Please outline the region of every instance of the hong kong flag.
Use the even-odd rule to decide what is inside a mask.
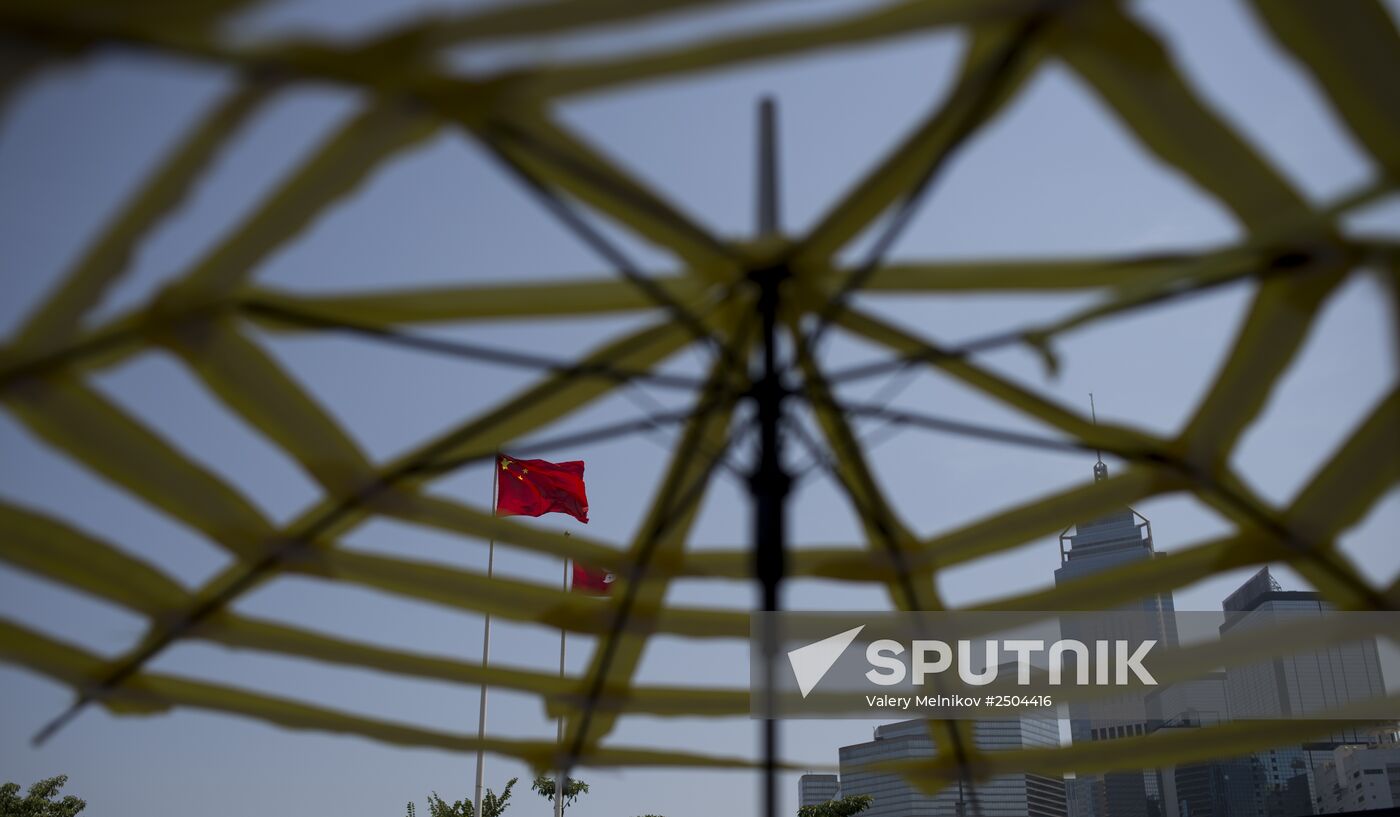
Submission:
[[[498,472],[496,513],[501,516],[518,515],[535,517],[552,512],[566,513],[584,523],[588,522],[588,505],[584,481],[584,461],[574,461],[557,463],[536,459],[519,460],[498,454],[497,461]]]

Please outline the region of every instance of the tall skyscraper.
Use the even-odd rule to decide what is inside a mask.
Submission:
[[[1320,802],[1313,783],[1319,767],[1343,744],[1364,742],[1364,736],[1348,730],[1320,743],[1282,747],[1250,755],[1145,772],[1079,777],[1066,781],[1070,817],[1293,817],[1310,814]],[[1386,693],[1374,641],[1362,644],[1341,645],[1304,656],[1284,657],[1152,691],[1144,702],[1147,714],[1142,722],[1111,722],[1089,717],[1084,706],[1069,706],[1070,731],[1073,742],[1112,740],[1167,729],[1191,729],[1239,718],[1297,717]],[[1156,553],[1149,521],[1126,507],[1101,518],[1071,525],[1061,537],[1061,566],[1054,572],[1057,585],[1136,561],[1152,559]],[[1332,607],[1317,593],[1282,590],[1264,568],[1225,600],[1226,620],[1221,632],[1244,633],[1247,628],[1273,626],[1280,618],[1319,616]],[[1172,594],[1147,594],[1121,610],[1143,613],[1157,625],[1151,636],[1170,648],[1179,643]],[[1084,640],[1115,637],[1115,633],[1075,631],[1092,625],[1062,621],[1063,637]],[[1094,481],[1107,480],[1108,468],[1101,460],[1094,467]]]
[[[1227,689],[1233,718],[1293,717],[1321,713],[1340,705],[1385,696],[1385,685],[1374,639],[1298,655],[1277,657],[1268,662],[1230,668],[1227,673]],[[1287,622],[1319,617],[1336,608],[1316,591],[1283,591],[1266,566],[1224,601],[1226,620],[1221,629],[1222,634],[1246,632],[1251,628],[1275,627]],[[1365,736],[1352,733],[1336,737],[1339,742],[1365,743]]]
[[[1149,521],[1131,509],[1125,508],[1098,519],[1075,523],[1061,535],[1061,565],[1054,573],[1058,585],[1121,565],[1154,558],[1155,550]],[[1162,797],[1156,772],[1109,773],[1107,775],[1076,778],[1068,782],[1074,817],[1162,817]],[[1100,721],[1086,716],[1084,705],[1071,705],[1069,712],[1071,737],[1074,743],[1143,734],[1148,730],[1145,721],[1132,723]],[[1157,639],[1164,646],[1175,647],[1177,639],[1174,604],[1170,593],[1150,594],[1120,610],[1145,613],[1153,623],[1147,636]],[[1143,633],[1079,632],[1085,624],[1065,622],[1062,626],[1062,636],[1083,641],[1137,637]],[[1108,479],[1108,467],[1101,459],[1093,466],[1096,483]]]
[[[1226,686],[1232,718],[1289,718],[1321,713],[1340,705],[1385,695],[1385,685],[1374,639],[1362,642],[1329,646],[1324,650],[1297,655],[1281,656],[1256,664],[1228,668]],[[1320,766],[1334,759],[1333,752],[1338,746],[1367,743],[1368,736],[1355,730],[1343,730],[1324,740],[1300,746],[1290,746],[1253,754],[1261,813],[1274,817],[1312,814],[1320,794],[1314,787]],[[1238,635],[1252,628],[1276,627],[1285,622],[1319,617],[1335,608],[1316,591],[1284,591],[1265,566],[1223,601],[1226,619],[1220,630]]]
[[[840,789],[842,796],[869,795],[875,799],[872,807],[861,817],[970,817],[976,813],[986,817],[1066,817],[1064,781],[1033,774],[1004,775],[974,784],[956,784],[934,794],[926,794],[908,784],[900,775],[868,769],[867,764],[881,761],[932,758],[937,750],[925,720],[911,720],[877,727],[872,741],[840,748]],[[1028,717],[1019,719],[974,721],[971,725],[975,744],[979,750],[996,751],[1059,746],[1059,729],[1055,718]]]
[[[1149,521],[1132,510],[1125,508],[1098,519],[1074,524],[1061,537],[1061,566],[1054,571],[1057,585],[1128,563],[1155,558],[1155,550]],[[1170,593],[1148,594],[1139,601],[1118,609],[1149,614],[1159,620],[1164,644],[1175,646],[1177,640],[1173,598]]]

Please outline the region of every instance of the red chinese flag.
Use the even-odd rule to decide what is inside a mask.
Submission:
[[[593,595],[609,595],[615,574],[605,570],[591,567],[574,562],[572,566],[572,575],[573,579],[571,587],[573,591]]]
[[[584,481],[584,461],[554,463],[539,459],[519,460],[498,454],[497,461],[498,472],[496,513],[502,516],[519,515],[535,517],[552,512],[566,513],[587,524],[588,505]]]

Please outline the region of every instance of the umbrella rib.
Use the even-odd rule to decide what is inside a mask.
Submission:
[[[734,436],[728,433],[724,442],[708,460],[705,467],[678,496],[665,496],[662,506],[667,509],[645,537],[645,543],[632,566],[633,578],[625,584],[617,613],[613,616],[613,625],[604,638],[598,671],[592,675],[579,718],[574,740],[568,751],[569,762],[564,765],[571,766],[583,754],[597,703],[601,699],[606,676],[613,661],[641,584],[639,580],[661,538],[699,499],[708,485],[714,469],[731,446]],[[696,414],[695,419],[704,422],[716,410],[717,406]]]
[[[963,115],[958,118],[948,145],[932,157],[916,184],[906,193],[894,214],[872,246],[861,265],[848,276],[839,289],[824,305],[807,342],[815,348],[831,323],[844,308],[851,295],[865,283],[883,263],[885,257],[905,230],[948,162],[978,129],[984,117],[994,109],[997,99],[1004,90],[1031,44],[1050,18],[1045,11],[1029,15],[987,68],[983,69],[987,74],[982,86]],[[955,89],[953,101],[958,97]]]
[[[837,483],[854,506],[862,521],[870,523],[879,531],[881,542],[890,551],[890,555],[896,564],[895,571],[900,577],[900,589],[911,609],[920,609],[917,591],[908,578],[908,570],[902,554],[893,545],[893,535],[888,529],[890,522],[885,516],[870,506],[843,474],[833,461],[832,457],[808,430],[797,424],[791,424],[793,435],[808,451],[813,458],[813,466],[820,465]]]
[[[683,235],[718,261],[733,261],[733,252],[709,233],[695,225],[673,208],[628,180],[622,172],[603,158],[590,153],[603,167],[595,168],[522,125],[494,118],[480,129],[494,150],[500,148],[495,139],[503,139],[585,181],[594,189],[614,197],[666,223],[668,227]],[[577,139],[571,133],[549,120],[545,120],[544,126],[553,126],[564,141]],[[617,176],[613,178],[600,170],[612,171]],[[668,247],[683,255],[677,247]]]
[[[997,428],[900,409],[892,409],[879,404],[845,401],[837,409],[850,416],[882,419],[894,424],[944,432],[959,436],[972,437],[1031,448],[1062,452],[1093,451],[1097,448],[1078,440],[1066,440]],[[1129,452],[1116,452],[1110,447],[1097,447],[1102,450],[1116,453],[1126,459],[1133,459],[1134,455]]]
[[[470,423],[440,438],[416,453],[411,460],[379,474],[374,481],[357,491],[345,494],[292,535],[281,537],[272,549],[250,564],[204,601],[174,617],[146,643],[120,660],[114,670],[84,690],[66,710],[39,730],[31,740],[36,746],[43,743],[107,690],[134,676],[146,662],[177,640],[183,632],[224,607],[260,581],[298,548],[306,547],[322,533],[365,504],[375,492],[414,475],[423,462],[429,462],[460,444],[463,437],[481,433],[477,423]],[[564,375],[566,383],[579,375]],[[487,418],[502,419],[498,413],[492,413]],[[614,356],[626,353],[615,349]]]
[[[586,698],[564,764],[565,776],[586,748],[597,704],[601,698],[606,677],[616,656],[618,646],[641,585],[640,579],[661,539],[704,494],[716,465],[724,459],[738,436],[734,431],[726,431],[718,449],[709,454],[705,465],[673,505],[677,487],[667,479],[663,486],[668,490],[653,506],[668,509],[665,513],[652,515],[653,527],[643,539],[640,551],[630,566],[633,578],[624,584],[622,596],[609,633],[604,637],[597,661],[597,671],[592,673]],[[724,396],[700,412],[701,405],[696,406],[691,427],[694,433],[673,458],[673,464],[682,461],[685,446],[703,450],[705,443],[703,425],[715,411],[723,409],[728,416],[733,406],[725,371],[743,373],[744,369],[727,369],[718,361],[712,364],[710,387]],[[738,323],[733,333],[735,348],[747,348],[747,337],[757,314],[748,311]]]
[[[511,447],[516,455],[545,453],[567,447],[603,442],[661,426],[668,426],[683,423],[697,416],[697,411],[708,413],[733,394],[722,391],[698,406],[682,410],[657,412],[641,418],[602,425],[589,429],[534,441],[525,441]],[[450,472],[468,465],[491,460],[496,454],[495,450],[425,464],[413,470],[413,474],[440,474]]]
[[[957,359],[1026,342],[1038,347],[1056,335],[1095,319],[1125,315],[1205,295],[1248,278],[1255,278],[1262,281],[1284,276],[1304,274],[1312,268],[1299,253],[1281,250],[1258,269],[1251,267],[1215,277],[1200,277],[1183,286],[1178,278],[1164,283],[1154,290],[1110,303],[1093,305],[1068,317],[1038,326],[994,332],[934,353],[928,350],[895,356],[834,371],[829,375],[832,383],[846,383],[882,375],[916,362],[931,362],[938,359]],[[1356,246],[1358,252],[1366,251],[1364,246]]]
[[[582,761],[646,762],[664,750],[610,750],[604,740],[631,706],[639,658],[657,631],[650,614],[667,612],[665,587],[683,572],[689,533],[710,482],[758,424],[734,408],[746,393],[749,351],[731,307],[747,252],[716,237],[546,116],[545,100],[621,84],[886,38],[939,25],[967,23],[979,36],[948,100],[802,240],[784,251],[802,297],[791,331],[806,411],[784,415],[778,430],[814,454],[804,472],[826,471],[849,498],[870,542],[834,561],[865,562],[910,609],[940,605],[937,569],[988,556],[1067,507],[1107,507],[1107,499],[1185,491],[1225,514],[1253,550],[1221,549],[1233,559],[1283,558],[1340,606],[1392,609],[1400,602],[1400,581],[1375,589],[1335,542],[1395,480],[1381,453],[1395,437],[1393,394],[1284,510],[1260,498],[1229,465],[1243,432],[1271,402],[1332,293],[1369,262],[1394,260],[1395,246],[1349,238],[1328,214],[1309,205],[1181,79],[1171,52],[1129,13],[1049,0],[1007,0],[990,4],[918,0],[816,26],[785,22],[754,37],[734,36],[555,69],[541,62],[479,79],[445,72],[436,60],[447,45],[553,32],[588,37],[592,25],[641,22],[703,4],[698,0],[621,1],[579,11],[571,0],[547,0],[547,18],[517,9],[414,19],[348,45],[305,38],[263,45],[226,41],[212,14],[180,21],[0,11],[0,36],[51,47],[62,60],[120,44],[224,67],[265,88],[235,88],[232,119],[260,111],[268,89],[324,80],[369,94],[368,132],[316,160],[324,172],[291,175],[284,193],[255,207],[253,226],[211,246],[186,292],[89,331],[78,321],[98,293],[127,268],[125,254],[186,197],[199,168],[148,207],[126,206],[115,230],[94,244],[77,294],[61,292],[30,328],[47,342],[0,347],[0,396],[56,393],[47,376],[78,378],[120,356],[163,347],[184,356],[220,400],[302,463],[336,460],[314,444],[340,432],[296,382],[258,383],[258,354],[223,356],[198,336],[240,315],[263,317],[428,353],[542,372],[537,384],[384,463],[323,481],[323,497],[294,521],[229,535],[249,544],[232,565],[152,617],[138,645],[109,660],[92,656],[82,674],[68,672],[74,702],[34,737],[41,743],[93,702],[140,694],[151,660],[268,579],[296,569],[299,555],[336,554],[341,532],[382,510],[381,493],[422,491],[428,479],[495,455],[483,449],[545,430],[587,404],[650,383],[687,393],[685,410],[636,404],[636,417],[520,443],[523,452],[590,444],[687,423],[659,492],[620,567],[632,567],[607,618],[594,623],[604,639],[590,674],[566,686],[585,702],[564,716],[576,730],[567,741],[511,744],[532,763],[553,756],[564,770]],[[1080,76],[1148,150],[1192,179],[1245,223],[1251,239],[1221,254],[1136,272],[1065,264],[1064,287],[1104,286],[1103,299],[1064,318],[984,335],[945,348],[862,310],[860,296],[867,291],[1029,291],[1044,270],[1019,270],[979,281],[976,267],[891,270],[890,258],[960,154],[1024,79],[1042,47]],[[234,290],[271,250],[293,239],[387,155],[427,137],[442,122],[472,133],[567,229],[625,280],[586,305],[569,292],[554,293],[550,310],[570,314],[659,308],[664,321],[576,360],[418,333],[369,309],[343,320]],[[1059,366],[1051,343],[1115,315],[1135,316],[1254,278],[1262,289],[1196,413],[1175,439],[1090,423],[1031,388],[981,368],[976,355],[1003,347],[1037,351],[1050,373]],[[884,430],[910,428],[1051,451],[1109,450],[1132,462],[1139,477],[1097,504],[1072,492],[1025,505],[1005,536],[982,522],[927,543],[919,541],[877,479],[861,418]],[[1064,435],[1010,430],[892,407],[883,392],[856,402],[837,399],[836,385],[928,364]],[[1381,150],[1388,121],[1374,120],[1378,87],[1345,73],[1359,63],[1331,53],[1357,39],[1342,26],[1303,39],[1298,18],[1273,17],[1275,36],[1302,57],[1375,160],[1393,168],[1395,155]],[[944,752],[896,771],[963,780],[1017,765],[980,750],[966,721],[927,721]],[[108,447],[113,482],[178,518],[197,516],[200,494],[162,491],[179,480],[142,477],[153,460]],[[833,327],[884,345],[889,357],[825,373],[816,355]],[[688,267],[677,288],[637,267],[608,221],[675,254]],[[170,700],[302,727],[338,713],[289,716],[247,704],[217,706],[214,687]],[[701,345],[713,352],[708,378],[661,372],[667,356]],[[1099,765],[1208,754],[1167,739],[1166,756],[1134,743]],[[1094,754],[1082,747],[1030,751],[1027,774]],[[1246,747],[1270,740],[1265,731],[1217,729],[1216,739]],[[453,746],[449,736],[403,729],[390,743]],[[854,268],[832,260],[852,239],[870,239]],[[489,316],[496,303],[467,293],[468,313]],[[382,133],[370,115],[381,108],[402,122]],[[61,414],[51,419],[59,433],[91,425]],[[1217,577],[1228,565],[1203,562],[1185,568]],[[172,474],[184,455],[173,451],[157,477]],[[1362,194],[1395,190],[1394,173]],[[980,815],[983,797],[972,788],[967,806]],[[196,147],[220,151],[228,133]],[[1042,35],[1062,11],[1068,24]],[[231,343],[248,341],[234,324]]]
[[[1375,610],[1389,610],[1391,606],[1382,592],[1372,587],[1353,573],[1344,569],[1331,559],[1322,558],[1323,548],[1298,534],[1287,523],[1268,511],[1241,486],[1236,478],[1224,480],[1198,469],[1190,469],[1194,493],[1208,500],[1210,494],[1215,496],[1254,526],[1268,534],[1294,555],[1289,561],[1305,561],[1315,566],[1318,570],[1349,589]],[[1184,470],[1190,467],[1183,463],[1177,466]]]
[[[895,568],[896,581],[890,583],[891,590],[897,585],[905,597],[908,610],[915,611],[924,609],[905,554],[896,541],[895,527],[900,525],[883,500],[875,503],[867,502],[830,459],[821,458],[819,445],[813,452],[836,480],[856,508],[864,523],[874,527],[878,534],[879,541]],[[823,430],[829,438],[839,434],[847,437],[852,445],[858,446],[858,440],[844,419],[846,410],[829,391],[818,365],[812,356],[810,338],[794,332],[797,350],[805,377],[803,393],[815,405],[820,405],[831,415],[836,428]],[[957,724],[945,719],[939,722],[929,721],[930,739],[934,738],[935,723],[939,723],[949,740],[952,753],[960,767],[965,769],[976,752],[976,748],[967,746]],[[873,497],[879,497],[879,488],[858,452],[849,452],[857,478],[864,474],[868,483],[865,487]],[[817,444],[802,428],[797,435],[810,449]],[[974,793],[971,805],[974,817],[981,817],[981,805]],[[812,400],[814,393],[820,396],[821,400]],[[934,570],[930,563],[928,570],[931,576]],[[934,590],[935,603],[941,605]],[[833,455],[840,457],[833,446]]]
[[[489,136],[483,140],[489,146],[491,154],[565,226],[604,260],[622,277],[634,285],[645,295],[667,311],[699,341],[710,347],[719,357],[730,363],[735,362],[729,350],[693,313],[639,269],[622,250],[595,228],[551,186],[500,148],[495,138]],[[496,125],[486,133],[504,135],[519,141],[529,141],[533,150],[549,150],[538,140],[521,139],[519,129]],[[551,159],[567,162],[568,158],[554,154]],[[595,178],[594,183],[605,182]]]
[[[697,391],[705,385],[699,378],[600,364],[581,364],[558,358],[476,343],[435,337],[391,327],[349,320],[252,298],[241,303],[239,308],[248,313],[309,328],[341,331],[427,352],[548,372],[552,374],[597,376],[613,380],[620,384],[642,380],[664,387]]]

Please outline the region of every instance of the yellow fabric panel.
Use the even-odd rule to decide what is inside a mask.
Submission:
[[[1254,9],[1280,43],[1309,68],[1350,130],[1392,179],[1400,178],[1400,85],[1393,78],[1400,75],[1400,40],[1394,18],[1378,0],[1359,0],[1328,5],[1291,0],[1251,0]]]
[[[948,98],[872,172],[868,174],[817,222],[795,251],[795,262],[800,265],[822,262],[833,255],[890,207],[897,199],[912,192],[925,174],[948,159],[954,151],[981,123],[993,117],[1017,93],[1044,54],[1039,46],[1040,27],[1019,21],[977,28],[957,81]]]
[[[250,425],[292,456],[313,479],[331,494],[350,494],[370,483],[374,477],[373,468],[356,443],[340,428],[339,423],[254,342],[245,337],[230,318],[216,317],[206,321],[178,326],[162,337],[164,344],[182,358],[216,395]]]
[[[546,113],[531,109],[496,115],[475,126],[475,134],[522,174],[565,191],[624,224],[640,235],[670,250],[694,271],[714,280],[730,280],[738,271],[728,248],[700,228],[693,220],[644,184],[604,158],[584,142],[558,126]]]
[[[74,378],[56,376],[22,382],[2,394],[5,404],[34,432],[56,448],[149,503],[206,535],[211,541],[243,559],[261,555],[274,528],[243,496],[217,476],[188,459],[144,425]]]
[[[181,310],[196,307],[225,295],[241,286],[268,255],[314,222],[331,205],[351,193],[390,156],[422,142],[437,131],[439,123],[419,112],[390,104],[370,106],[354,116],[331,136],[226,237],[215,246],[165,294],[169,309]]]
[[[154,566],[56,517],[0,504],[0,562],[148,616],[152,627],[135,648],[110,662],[11,622],[0,621],[0,659],[37,671],[126,714],[187,706],[409,746],[501,752],[541,768],[564,760],[595,765],[752,766],[748,760],[604,745],[620,716],[739,716],[748,710],[745,690],[632,686],[632,678],[651,635],[744,639],[750,626],[743,611],[665,607],[665,591],[676,576],[749,577],[747,550],[687,551],[693,507],[676,513],[666,498],[702,492],[747,373],[715,366],[711,410],[690,422],[640,531],[624,546],[587,537],[564,538],[424,491],[452,465],[490,455],[612,394],[619,384],[599,369],[656,369],[696,339],[672,314],[601,345],[482,413],[384,463],[369,463],[346,430],[246,334],[241,320],[302,333],[259,304],[370,326],[661,311],[657,291],[747,358],[751,339],[736,329],[754,310],[743,289],[748,268],[793,261],[783,320],[793,328],[822,313],[858,270],[834,257],[994,116],[1049,56],[1074,69],[1150,152],[1229,208],[1248,234],[1243,242],[1198,253],[1139,257],[899,262],[874,271],[862,284],[868,292],[1023,292],[1103,289],[1104,300],[1017,336],[1054,371],[1057,336],[1212,287],[1257,281],[1258,292],[1219,374],[1176,441],[1090,420],[1027,387],[854,305],[836,313],[836,326],[911,362],[931,366],[1080,445],[1120,454],[1131,466],[1109,482],[1056,492],[920,542],[898,519],[847,419],[839,412],[820,359],[804,358],[805,396],[835,456],[835,466],[864,523],[867,543],[792,551],[790,576],[885,583],[903,607],[936,608],[935,570],[984,558],[1134,501],[1188,491],[1237,526],[1219,538],[1057,587],[987,602],[978,609],[1109,608],[1248,565],[1286,561],[1342,608],[1398,609],[1400,582],[1374,589],[1334,544],[1339,534],[1360,521],[1399,480],[1400,397],[1381,400],[1286,508],[1263,502],[1228,466],[1242,436],[1268,405],[1327,301],[1358,265],[1394,263],[1392,244],[1339,236],[1336,218],[1393,190],[1400,152],[1395,21],[1375,0],[1334,8],[1282,0],[1251,0],[1269,33],[1307,69],[1378,169],[1378,179],[1330,206],[1314,208],[1180,76],[1171,54],[1127,9],[1097,0],[1047,7],[1032,0],[904,0],[839,18],[779,24],[616,57],[530,65],[479,81],[439,69],[447,45],[579,33],[700,9],[697,0],[562,2],[427,16],[348,45],[304,39],[251,47],[226,40],[214,23],[245,0],[125,3],[131,13],[94,15],[81,3],[18,1],[0,10],[0,33],[28,47],[7,54],[0,97],[55,59],[70,59],[108,42],[235,69],[242,83],[213,105],[85,249],[0,355],[0,402],[35,435],[76,462],[220,545],[241,560],[189,591]],[[701,224],[563,125],[550,100],[870,43],[958,24],[972,43],[954,90],[803,236],[747,244],[711,235]],[[263,290],[249,282],[259,266],[401,153],[438,134],[448,123],[477,138],[543,193],[591,209],[676,256],[684,272],[650,278],[656,293],[620,279],[317,294]],[[499,686],[537,695],[570,725],[566,743],[473,739],[202,682],[143,673],[144,664],[180,637],[445,682]],[[279,88],[312,79],[358,90],[365,105],[162,294],[129,313],[90,328],[82,323],[147,235],[180,207],[225,145]],[[316,576],[464,610],[603,636],[586,675],[571,679],[397,650],[230,612],[248,590],[285,575]],[[313,507],[278,530],[235,490],[84,383],[84,374],[158,345],[177,353],[223,403],[301,464],[326,491]],[[1004,772],[1131,769],[1241,753],[1336,730],[1330,723],[1240,723],[1184,734],[1012,753],[966,752],[901,767],[923,785]],[[589,599],[521,581],[338,548],[338,537],[375,515],[613,569],[620,575],[611,599]],[[1191,654],[1198,664],[1239,660],[1277,643],[1264,639],[1237,655]],[[967,741],[966,725],[932,723],[936,736]]]
[[[389,290],[339,295],[311,295],[263,290],[249,292],[243,299],[248,302],[263,303],[332,320],[374,326],[597,314],[658,308],[656,304],[632,284],[620,278],[581,281],[571,280],[544,281],[527,284],[506,284],[407,290]],[[653,277],[657,285],[682,304],[695,304],[703,290],[691,277]],[[254,316],[273,330],[306,331],[304,326],[278,322],[275,317]]]
[[[785,30],[724,37],[668,50],[555,66],[546,66],[525,75],[531,91],[544,96],[565,96],[590,92],[645,80],[653,81],[762,60],[798,55],[825,49],[837,49],[935,28],[997,20],[1029,12],[1037,5],[1031,0],[907,0],[882,6],[873,11],[827,22],[807,23]]]
[[[159,674],[143,674],[132,677],[112,691],[107,703],[115,714],[148,714],[179,706],[255,718],[284,728],[355,735],[405,747],[430,747],[466,752],[482,748],[489,752],[518,758],[540,770],[550,766],[557,754],[554,741],[529,741],[488,738],[484,740],[361,716],[252,691]],[[77,688],[90,681],[102,661],[74,647],[33,632],[0,618],[0,657]],[[590,749],[583,759],[590,766],[657,766],[715,768],[752,768],[754,762],[743,759],[655,749],[608,747]]]
[[[1052,49],[1088,82],[1148,148],[1228,206],[1250,232],[1265,232],[1282,220],[1306,218],[1308,211],[1301,198],[1263,158],[1230,130],[1211,109],[1201,102],[1179,75],[1166,48],[1117,4],[1097,1],[1077,4],[1056,29]]]
[[[613,632],[604,636],[593,656],[578,692],[589,696],[625,694],[651,634],[669,617],[664,603],[668,582],[663,572],[658,581],[647,581],[652,559],[674,559],[683,549],[712,472],[727,443],[732,413],[738,398],[737,389],[747,382],[747,372],[732,372],[718,357],[710,369],[701,403],[712,394],[724,395],[711,410],[697,415],[686,426],[644,518],[627,552],[631,573],[615,583],[602,611]],[[565,747],[587,746],[602,740],[615,726],[616,712],[587,712],[566,722],[563,743]],[[747,336],[735,323],[730,325],[726,340],[736,349],[747,349]],[[736,616],[743,621],[743,638],[748,634],[747,614]],[[709,617],[730,616],[728,612],[706,612]]]
[[[162,616],[188,603],[189,594],[175,581],[158,568],[126,554],[54,517],[0,502],[0,560],[21,569],[152,616]]]
[[[235,89],[213,107],[168,154],[160,166],[119,211],[119,215],[91,242],[76,263],[65,273],[49,300],[28,318],[16,342],[28,352],[51,349],[75,333],[81,316],[99,301],[104,292],[129,269],[131,258],[143,239],[186,200],[195,185],[236,132],[262,108],[278,85],[265,81],[257,81]]]

